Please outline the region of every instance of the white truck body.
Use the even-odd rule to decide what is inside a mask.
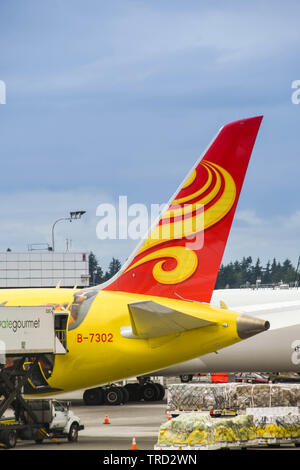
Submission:
[[[49,425],[49,430],[55,434],[56,430],[63,434],[68,435],[70,431],[72,424],[76,423],[80,427],[80,418],[74,414],[72,410],[68,407],[59,402],[55,400],[52,403],[52,409],[53,417],[51,422]]]
[[[58,437],[69,436],[72,425],[75,425],[78,431],[84,428],[80,423],[80,418],[73,413],[69,406],[69,402],[61,401],[54,399],[32,399],[27,401],[35,414],[39,422],[51,436]],[[26,412],[26,419],[30,422],[32,421]]]
[[[6,306],[0,306],[0,353],[1,357],[8,355],[29,354],[41,354],[46,353],[63,354],[67,353],[58,339],[55,333],[54,321],[55,315],[52,307],[44,306],[24,306],[20,307]]]

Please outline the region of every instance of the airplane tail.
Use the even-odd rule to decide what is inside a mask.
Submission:
[[[142,243],[115,277],[103,286],[103,290],[118,291],[205,302],[210,302],[229,233],[255,140],[263,117],[259,116],[233,122],[222,127],[212,143],[196,163],[167,205],[166,211],[162,214],[146,240]]]

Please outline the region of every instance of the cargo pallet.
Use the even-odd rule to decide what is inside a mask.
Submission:
[[[300,447],[300,440],[291,438],[292,439],[270,438],[262,438],[258,439],[254,439],[250,441],[224,442],[220,442],[216,443],[191,446],[186,444],[170,446],[166,445],[155,445],[154,450],[166,451],[167,450],[189,450],[193,451],[230,449],[245,450],[252,447],[270,447],[291,446]]]

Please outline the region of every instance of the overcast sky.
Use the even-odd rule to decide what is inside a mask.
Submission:
[[[103,202],[117,202],[120,195],[128,195],[128,203],[165,203],[222,125],[236,119],[263,114],[264,119],[258,136],[224,257],[225,262],[250,255],[265,262],[273,257],[282,260],[288,257],[295,265],[300,254],[300,204],[299,199],[300,157],[299,152],[300,106],[292,103],[292,81],[300,79],[299,0],[280,1],[152,0],[112,0],[0,0],[0,79],[6,83],[6,105],[0,105],[1,182],[0,187],[0,250],[24,251],[31,243],[51,243],[51,225],[57,218],[67,216],[70,210],[83,209],[88,212],[81,221],[56,225],[56,250],[66,250],[66,238],[72,239],[72,250],[93,250],[104,267],[113,255],[124,262],[137,242],[133,240],[98,240],[96,234],[96,207]]]

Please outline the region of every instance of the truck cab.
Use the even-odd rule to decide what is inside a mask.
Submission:
[[[68,440],[71,442],[77,441],[79,429],[80,430],[84,429],[84,425],[80,425],[80,418],[74,414],[70,407],[70,402],[61,402],[53,399],[52,404],[52,414],[53,418],[49,426],[49,431],[56,435],[62,434],[62,437],[67,436]]]
[[[80,423],[80,418],[74,414],[70,407],[70,402],[64,401],[59,401],[55,399],[46,400],[40,399],[27,400],[27,401],[38,420],[38,421],[43,427],[48,435],[42,436],[37,440],[42,441],[44,437],[66,437],[71,442],[77,441],[79,431],[85,428]],[[25,420],[30,420],[29,415]]]

